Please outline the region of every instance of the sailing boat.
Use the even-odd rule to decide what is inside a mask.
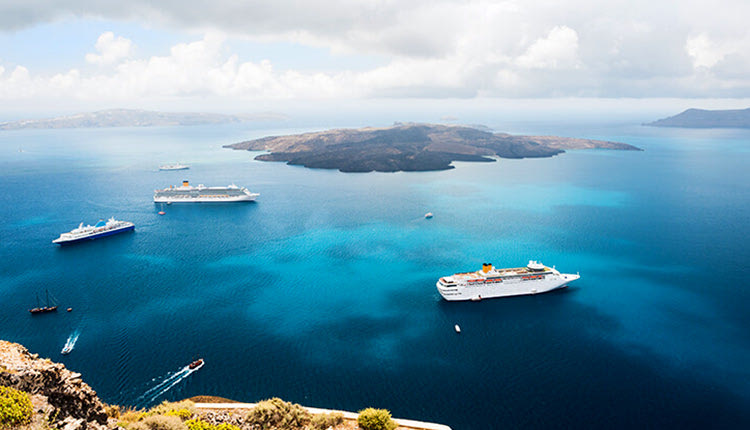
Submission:
[[[50,312],[56,311],[58,306],[50,301],[48,290],[45,290],[46,294],[46,304],[42,307],[39,302],[39,296],[37,293],[37,307],[29,310],[30,313],[34,314]]]

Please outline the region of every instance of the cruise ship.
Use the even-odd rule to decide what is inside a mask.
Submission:
[[[174,163],[176,164],[167,164],[161,165],[159,166],[159,170],[185,170],[190,168],[190,166],[179,163]]]
[[[87,240],[91,240],[124,232],[134,230],[134,225],[132,222],[115,220],[113,217],[106,221],[101,220],[94,226],[89,225],[83,226],[82,222],[78,228],[74,229],[69,232],[61,234],[58,239],[53,240],[53,243],[63,245],[75,243]]]
[[[438,291],[445,300],[452,301],[471,300],[475,301],[490,298],[543,293],[567,286],[567,284],[580,278],[580,274],[562,274],[554,268],[548,267],[539,262],[531,260],[526,267],[498,269],[487,263],[483,264],[482,270],[474,272],[457,273],[453,275],[440,278],[436,284]]]
[[[228,202],[251,201],[255,200],[259,195],[258,193],[252,193],[244,187],[239,187],[233,184],[225,187],[207,187],[201,184],[195,187],[190,185],[188,181],[184,181],[180,187],[172,186],[154,191],[154,202],[158,203],[207,202]]]

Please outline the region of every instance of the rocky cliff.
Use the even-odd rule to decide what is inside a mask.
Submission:
[[[204,396],[194,398],[198,403],[188,400],[172,403],[164,402],[148,410],[123,409],[117,406],[107,406],[100,401],[93,389],[81,380],[81,375],[66,369],[63,365],[31,353],[20,344],[0,340],[0,386],[10,387],[28,394],[33,410],[30,423],[21,425],[23,430],[115,430],[157,430],[161,429],[184,430],[190,428],[236,430],[280,429],[293,430],[358,430],[356,413],[308,408],[275,398],[254,404],[239,403],[226,399]],[[397,430],[451,430],[448,426],[396,418]],[[0,396],[0,429],[6,430],[8,417],[3,400],[8,399]]]
[[[93,389],[81,380],[81,375],[67,370],[63,364],[55,363],[48,359],[40,358],[19,344],[0,340],[0,385],[11,387],[30,394],[35,413],[35,421],[49,423],[50,427],[68,430],[77,429],[86,429],[103,430],[108,428],[105,407]]]

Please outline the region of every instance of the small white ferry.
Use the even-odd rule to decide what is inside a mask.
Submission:
[[[474,272],[457,273],[453,275],[440,278],[436,284],[438,291],[445,300],[452,301],[470,300],[477,301],[487,298],[534,294],[542,293],[565,287],[569,283],[580,278],[580,274],[562,274],[554,268],[548,267],[539,262],[531,260],[526,267],[498,269],[487,263],[483,264],[482,270]]]

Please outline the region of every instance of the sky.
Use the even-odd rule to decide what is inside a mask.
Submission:
[[[614,106],[613,99],[634,106],[675,106],[715,108],[750,107],[750,3],[746,0],[647,0],[550,0],[500,1],[478,0],[130,0],[126,2],[101,0],[1,0],[0,5],[0,112],[73,112],[119,107],[190,111],[268,111],[302,106],[372,104],[383,106],[410,101],[460,104],[523,101],[523,105],[573,100],[581,104]]]

